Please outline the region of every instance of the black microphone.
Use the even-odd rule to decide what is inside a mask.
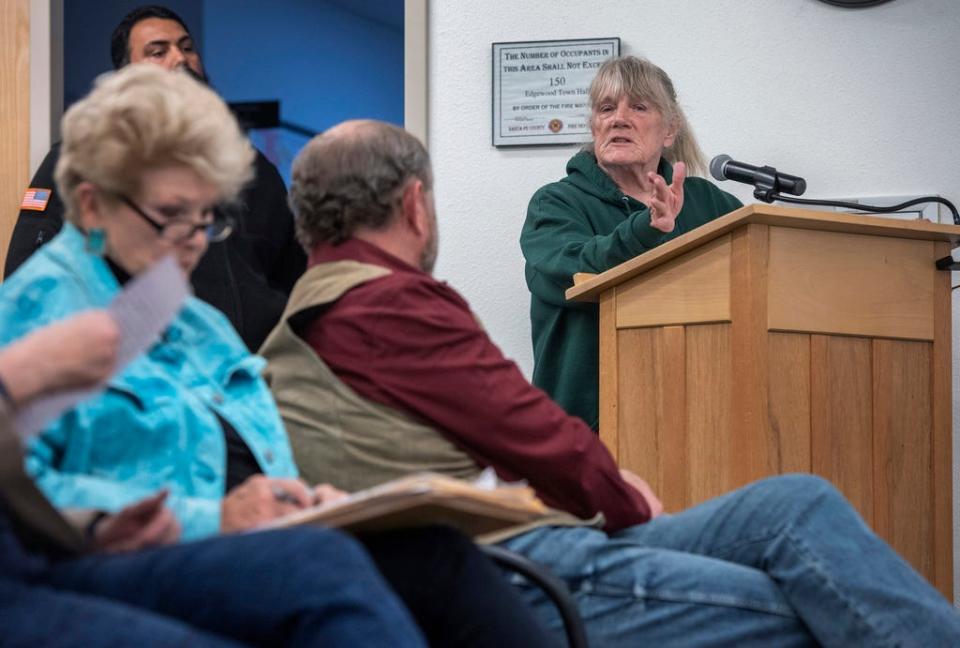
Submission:
[[[781,192],[796,195],[802,195],[806,189],[806,181],[800,177],[778,172],[775,168],[768,166],[758,167],[733,160],[729,155],[722,154],[713,158],[710,164],[710,171],[712,176],[719,181],[730,180],[755,185],[755,197],[766,202],[772,202],[773,195]]]

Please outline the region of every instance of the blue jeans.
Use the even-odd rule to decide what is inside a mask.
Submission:
[[[338,646],[425,646],[424,640],[416,625],[357,543],[341,534],[317,527],[237,535],[126,554],[89,556],[39,564],[32,555],[18,551],[7,525],[0,524],[0,546],[7,550],[0,558],[0,641],[5,646]],[[27,559],[34,559],[30,567],[24,570]]]
[[[551,568],[571,586],[587,624],[591,643],[600,646],[654,645],[659,646],[795,646],[821,644],[828,646],[960,646],[960,614],[884,542],[876,536],[830,482],[809,475],[788,475],[760,481],[672,516],[667,515],[609,536],[593,528],[543,528],[504,542],[505,546]],[[523,586],[524,594],[553,628],[559,624],[535,591]]]

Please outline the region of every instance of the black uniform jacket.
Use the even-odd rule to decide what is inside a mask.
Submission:
[[[255,162],[255,178],[242,193],[238,205],[223,209],[237,222],[234,232],[225,242],[212,244],[196,268],[191,279],[196,296],[217,308],[227,316],[250,350],[255,352],[278,321],[294,284],[305,269],[306,256],[294,237],[293,217],[287,203],[284,183],[275,166],[258,151]],[[59,143],[45,156],[29,187],[52,190],[52,194],[44,211],[21,210],[7,252],[4,276],[9,276],[36,250],[55,236],[62,227],[64,208],[55,188],[53,177],[60,150]]]

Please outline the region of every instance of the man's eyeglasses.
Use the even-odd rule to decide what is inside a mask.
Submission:
[[[203,231],[209,242],[215,243],[225,240],[232,232],[234,225],[233,220],[227,217],[223,217],[214,212],[211,219],[207,222],[197,222],[187,218],[174,217],[163,223],[158,223],[130,198],[121,194],[117,194],[121,201],[154,228],[163,239],[171,243],[177,244],[190,239],[199,231]]]

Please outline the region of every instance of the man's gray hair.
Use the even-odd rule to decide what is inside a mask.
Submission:
[[[432,185],[432,175],[428,153],[421,142],[401,128],[390,124],[374,121],[344,123],[312,139],[298,155],[293,164],[289,202],[294,213],[298,240],[308,251],[318,244],[325,242],[336,244],[350,238],[358,228],[380,229],[387,226],[399,206],[405,185],[413,178],[420,179],[428,190]]]

